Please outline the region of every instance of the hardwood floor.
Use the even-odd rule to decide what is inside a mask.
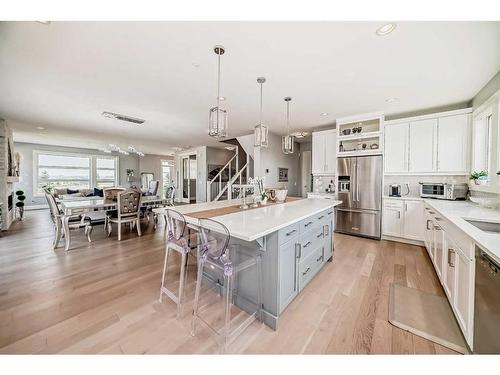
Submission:
[[[158,303],[159,289],[164,252],[163,226],[154,232],[150,226],[139,239],[134,232],[125,231],[121,243],[114,237],[108,239],[100,227],[94,228],[92,245],[87,243],[82,233],[74,232],[73,250],[65,254],[63,248],[52,251],[53,230],[47,211],[27,211],[25,221],[15,223],[12,229],[0,237],[0,353],[217,353],[217,346],[212,334],[201,326],[196,337],[190,336],[190,305],[185,306],[183,319],[176,321],[176,306],[167,299]],[[331,353],[417,353],[428,354],[455,353],[448,349],[388,324],[388,301],[389,285],[393,282],[444,295],[424,248],[387,241],[377,241],[336,234],[335,262],[328,264],[290,305],[282,316],[278,330],[274,331],[256,322],[247,329],[232,345],[231,352],[264,354]],[[192,265],[189,273],[188,298],[192,296],[194,274]]]

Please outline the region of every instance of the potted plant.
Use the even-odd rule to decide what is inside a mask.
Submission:
[[[263,205],[267,205],[267,204],[269,197],[266,191],[263,191],[261,194],[261,204]]]
[[[16,191],[15,193],[17,197],[16,207],[18,208],[19,212],[19,219],[22,220],[23,220],[24,212],[24,201],[26,198],[23,191],[19,190],[20,191]]]
[[[470,179],[475,181],[473,182],[477,185],[484,185],[487,183],[488,179],[488,174],[487,172],[483,170],[484,171],[475,171],[471,173],[470,178]]]

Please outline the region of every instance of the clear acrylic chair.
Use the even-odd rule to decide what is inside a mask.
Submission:
[[[258,318],[262,323],[262,279],[261,256],[260,252],[253,249],[246,249],[241,246],[230,246],[230,234],[227,228],[220,222],[205,218],[199,220],[199,238],[200,244],[198,248],[198,268],[192,322],[191,333],[194,337],[197,322],[201,321],[218,336],[221,346],[222,352],[226,351],[230,343],[253,322]],[[210,303],[202,306],[200,302],[202,298],[201,293],[203,279],[207,279],[209,282],[218,281],[220,288],[215,298],[222,298],[223,320],[221,325],[219,319],[213,317],[213,313],[206,314],[211,322],[204,318],[203,310],[211,310]],[[243,271],[250,272],[252,267],[254,272],[253,284],[256,288],[254,297],[240,295],[237,284]],[[246,307],[239,311],[232,321],[232,311],[236,301],[241,301]],[[255,312],[249,313],[247,312],[255,305]],[[245,280],[249,281],[247,273]],[[216,327],[218,322],[220,327]]]
[[[185,217],[180,213],[171,209],[166,209],[164,214],[166,222],[167,232],[167,239],[166,246],[159,301],[162,302],[162,298],[164,294],[177,304],[177,318],[181,318],[182,314],[182,309],[184,301],[184,292],[187,276],[187,270],[190,252],[192,247],[195,248],[197,247],[196,237],[191,235],[191,231],[187,227]],[[169,256],[172,250],[181,255],[179,278],[179,284],[177,294],[166,286]]]

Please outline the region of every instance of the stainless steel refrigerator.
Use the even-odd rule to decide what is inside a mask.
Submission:
[[[367,237],[380,239],[381,235],[381,216],[382,194],[382,155],[366,156],[340,158],[336,159],[338,164],[337,169],[338,182],[337,186],[338,198],[343,203],[336,208],[336,224],[335,229],[337,232],[350,234]]]

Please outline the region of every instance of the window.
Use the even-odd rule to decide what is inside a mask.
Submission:
[[[491,164],[491,154],[492,116],[490,111],[488,111],[479,116],[477,116],[474,122],[473,145],[473,160],[472,171],[481,171],[483,170],[488,172]]]
[[[161,162],[162,174],[162,180],[163,194],[165,195],[167,191],[167,188],[173,184],[173,165],[174,165],[172,160],[162,160]]]
[[[67,153],[58,153],[46,151],[34,151],[34,195],[42,195],[44,186],[50,185],[55,188],[86,189],[96,187],[105,187],[117,185],[118,180],[118,157],[113,157],[90,155],[79,155]]]

